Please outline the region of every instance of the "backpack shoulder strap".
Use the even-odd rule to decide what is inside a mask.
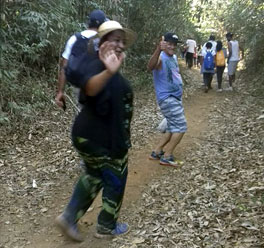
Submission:
[[[80,32],[76,32],[75,35],[77,39],[77,40],[81,38],[82,38],[82,36]]]

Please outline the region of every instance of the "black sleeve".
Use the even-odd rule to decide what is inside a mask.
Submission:
[[[81,69],[83,72],[80,77],[79,80],[79,86],[81,89],[85,89],[86,84],[89,79],[103,71],[105,68],[105,67],[102,61],[98,58],[93,60],[88,63],[83,64],[83,67],[85,67]]]

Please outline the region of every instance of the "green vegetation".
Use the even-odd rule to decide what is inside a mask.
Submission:
[[[0,125],[13,123],[17,120],[29,121],[34,118],[34,113],[43,110],[48,110],[54,97],[58,66],[58,60],[63,49],[65,42],[70,35],[85,28],[86,15],[94,8],[100,8],[106,12],[110,19],[114,19],[138,32],[138,39],[136,45],[131,49],[125,69],[126,73],[133,76],[135,81],[146,83],[146,80],[142,79],[142,73],[145,73],[146,62],[158,39],[166,30],[175,31],[183,41],[191,35],[200,43],[205,41],[210,33],[214,33],[218,39],[224,40],[224,34],[228,31],[233,32],[245,48],[247,57],[245,66],[256,73],[263,68],[264,62],[264,49],[263,45],[264,39],[264,4],[262,0],[212,0],[168,0],[164,1],[158,0],[149,0],[145,1],[135,0],[109,0],[87,1],[65,0],[52,1],[42,0],[0,0]],[[263,87],[260,79],[256,87]]]

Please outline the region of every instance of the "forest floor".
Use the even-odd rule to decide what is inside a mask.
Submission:
[[[216,83],[214,78],[213,89],[205,94],[201,87],[202,79],[198,69],[186,70],[183,64],[182,74],[185,80],[184,106],[188,125],[188,130],[175,152],[176,158],[184,162],[177,168],[166,167],[159,165],[158,161],[149,161],[148,157],[161,135],[156,128],[162,118],[156,104],[154,90],[149,81],[144,87],[135,89],[135,111],[132,129],[133,147],[130,151],[129,168],[129,175],[123,207],[119,219],[129,223],[131,230],[127,235],[108,241],[94,238],[96,218],[101,206],[100,195],[78,225],[85,236],[85,242],[76,243],[69,240],[58,231],[54,224],[55,217],[61,213],[68,201],[80,171],[77,154],[71,146],[70,137],[70,128],[74,113],[69,103],[66,113],[55,107],[50,113],[39,113],[39,122],[29,127],[25,127],[26,131],[20,136],[18,131],[12,135],[1,132],[0,185],[0,248],[100,248],[104,247],[115,248],[159,247],[170,248],[193,248],[197,247],[214,248],[222,247],[227,248],[257,248],[264,247],[264,128],[264,109],[263,96],[246,85],[249,83],[253,86],[254,81],[246,82],[242,72],[238,78],[233,92],[216,92]]]

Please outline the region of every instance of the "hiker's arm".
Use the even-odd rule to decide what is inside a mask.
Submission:
[[[148,71],[152,71],[153,69],[157,69],[161,67],[161,60],[159,58],[160,54],[163,49],[165,49],[165,46],[168,44],[164,41],[160,41],[160,42],[156,48],[149,61],[147,67]]]
[[[232,54],[232,46],[230,42],[228,42],[228,54],[227,63],[229,63],[229,59],[231,58]]]
[[[87,82],[85,87],[85,91],[86,95],[91,96],[95,96],[103,89],[107,82],[113,75],[110,71],[106,69],[100,73],[90,78]]]
[[[99,57],[101,61],[102,61],[105,67],[105,69],[101,72],[91,77],[87,82],[85,86],[85,89],[86,95],[91,96],[95,96],[103,89],[105,85],[112,76],[117,73],[122,63],[125,56],[124,52],[118,55],[114,52],[114,51],[111,44],[109,42],[105,42],[100,48],[99,53]]]
[[[187,51],[189,47],[189,42],[186,42],[184,47],[185,49],[185,51]]]
[[[157,67],[158,67],[159,58],[161,51],[160,46],[157,46],[147,65],[148,72],[149,71],[151,71]]]
[[[65,107],[65,101],[64,90],[66,82],[65,72],[64,69],[68,62],[68,60],[64,58],[61,58],[60,61],[58,77],[57,89],[57,93],[55,99],[56,104],[60,107],[62,108]]]
[[[216,55],[214,55],[214,66],[216,70]]]

